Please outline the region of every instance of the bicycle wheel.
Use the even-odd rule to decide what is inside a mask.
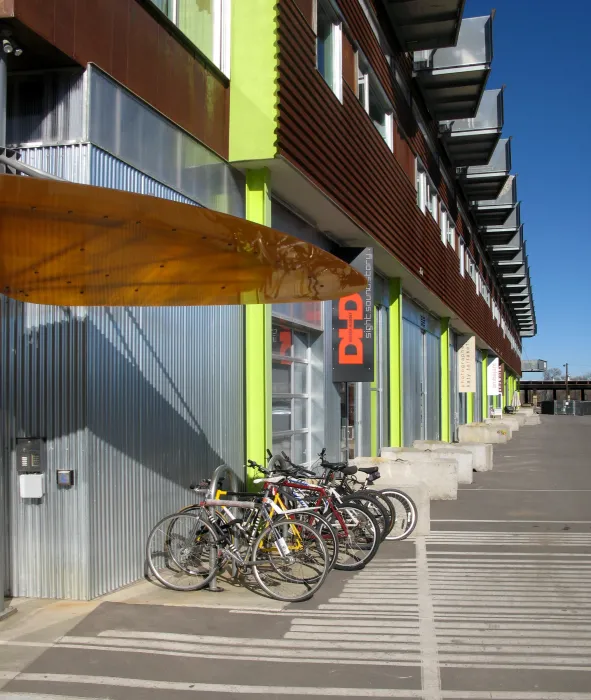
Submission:
[[[374,517],[379,527],[380,542],[384,540],[391,527],[389,508],[386,508],[378,499],[374,493],[370,493],[366,491],[359,491],[342,496],[343,502],[354,502],[366,508]]]
[[[324,581],[329,569],[329,561],[326,547],[319,533],[309,524],[288,518],[278,518],[261,533],[255,543],[252,556],[253,564],[252,568],[255,578],[262,589],[271,597],[277,600],[288,602],[298,602],[310,599]]]
[[[327,514],[329,521],[336,531],[339,541],[339,555],[334,568],[338,570],[353,571],[362,569],[376,555],[380,542],[380,533],[378,523],[371,513],[364,507],[354,502],[346,502],[338,506],[337,510],[343,522],[336,517],[334,513]]]
[[[310,525],[316,529],[319,533],[327,550],[329,565],[329,571],[333,569],[337,561],[339,552],[339,542],[337,534],[334,528],[326,517],[316,512],[312,514],[311,513],[293,514],[297,519]]]
[[[392,502],[378,490],[373,490],[362,489],[362,493],[367,493],[371,495],[375,498],[377,498],[378,502],[386,509],[389,517],[389,521],[385,536],[382,539],[386,539],[387,534],[389,534],[394,526],[396,517],[396,511],[394,506]]]
[[[399,489],[392,488],[380,489],[380,493],[389,500],[392,504],[396,513],[394,524],[386,539],[390,541],[400,541],[406,539],[414,530],[416,526],[418,518],[418,512],[415,504],[411,497]]]
[[[180,591],[192,591],[201,589],[208,585],[217,572],[217,550],[214,568],[210,564],[210,555],[216,539],[216,534],[212,527],[195,512],[170,514],[158,522],[149,535],[146,547],[146,559],[150,572],[167,588]]]

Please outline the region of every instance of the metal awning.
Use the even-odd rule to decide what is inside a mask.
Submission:
[[[499,141],[504,121],[503,96],[503,89],[497,90],[485,90],[477,113],[474,118],[440,122],[440,130],[442,137],[452,161],[457,167],[482,166],[488,164]]]
[[[480,228],[493,227],[502,227],[515,208],[518,202],[517,197],[517,175],[509,175],[499,195],[496,199],[475,201],[472,207],[472,211],[477,223]]]
[[[498,261],[510,259],[520,251],[524,249],[523,231],[523,227],[520,227],[508,241],[504,243],[487,242],[487,249],[492,260],[494,261],[498,260]]]
[[[465,18],[461,23],[457,44],[452,47],[432,50],[414,51],[414,74],[424,96],[428,107],[436,121],[455,119],[473,118],[476,114],[489,76],[493,54],[492,31],[493,15],[481,17]]]
[[[433,49],[455,45],[457,41],[465,0],[383,0],[392,27],[405,51],[413,51],[425,49]]]
[[[458,176],[467,199],[472,202],[495,200],[501,193],[508,179],[511,168],[511,139],[500,139],[488,164],[483,166],[475,166],[458,169]]]
[[[273,229],[215,211],[149,196],[58,181],[11,175],[0,175],[0,292],[13,298],[34,303],[69,306],[158,306],[268,303],[325,300],[341,297],[365,289],[366,278],[340,259],[312,245]]]
[[[523,235],[520,213],[520,205],[518,204],[511,213],[503,226],[495,227],[491,226],[481,229],[481,235],[487,247],[505,245],[509,245],[517,234]]]

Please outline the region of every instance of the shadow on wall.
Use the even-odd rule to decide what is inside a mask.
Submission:
[[[3,453],[11,462],[12,595],[81,598],[94,597],[141,577],[143,570],[143,547],[149,530],[160,517],[195,499],[187,486],[209,476],[216,466],[227,462],[243,477],[244,451],[242,308],[238,307],[171,308],[63,309],[25,305],[5,299],[3,314],[2,358],[10,358],[2,374],[8,382],[0,392],[6,440]],[[39,504],[19,499],[14,458],[15,438],[23,436],[47,437],[47,494]],[[60,489],[54,480],[57,467],[75,469],[75,486],[71,489]]]

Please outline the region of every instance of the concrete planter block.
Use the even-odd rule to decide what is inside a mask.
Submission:
[[[520,423],[516,417],[512,415],[504,415],[503,418],[486,419],[485,423],[498,426],[505,425],[510,427],[512,433],[517,432],[520,428]]]
[[[419,449],[432,450],[439,450],[443,451],[456,449],[465,452],[469,452],[472,456],[472,466],[473,470],[478,472],[491,470],[493,467],[493,448],[492,444],[484,443],[470,443],[466,442],[458,443],[449,443],[441,441],[418,440],[414,442],[414,446]]]
[[[431,460],[413,461],[397,459],[395,453],[383,457],[377,458],[360,457],[351,462],[359,467],[378,466],[381,474],[379,485],[384,488],[389,486],[403,488],[407,486],[415,486],[425,483],[428,489],[430,500],[457,500],[458,476],[458,463],[447,460]]]
[[[460,425],[458,428],[458,434],[459,446],[461,447],[463,443],[479,443],[502,444],[508,442],[511,438],[512,433],[510,426],[499,423],[494,425],[490,425],[486,423],[470,423],[472,424]]]
[[[527,416],[526,415],[525,426],[536,426],[541,424],[541,419],[540,415],[534,414]]]
[[[382,451],[382,456],[386,456],[391,453],[396,454],[396,458],[412,461],[422,461],[426,459],[433,461],[455,461],[458,466],[458,482],[462,484],[470,484],[473,480],[473,474],[472,457],[471,453],[454,447],[448,443],[446,449],[432,450],[429,448],[422,448],[416,445],[412,448],[384,448]]]

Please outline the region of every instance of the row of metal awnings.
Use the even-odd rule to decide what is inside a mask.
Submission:
[[[516,179],[511,174],[511,140],[501,138],[504,121],[503,89],[485,90],[493,57],[493,30],[494,12],[487,16],[463,18],[465,0],[385,0],[385,5],[392,27],[404,49],[414,53],[414,76],[432,116],[439,122],[440,135],[452,163],[456,168],[458,180],[471,207],[486,246],[501,281],[506,300],[512,310],[522,336],[535,335],[536,327],[530,278],[516,189]]]

